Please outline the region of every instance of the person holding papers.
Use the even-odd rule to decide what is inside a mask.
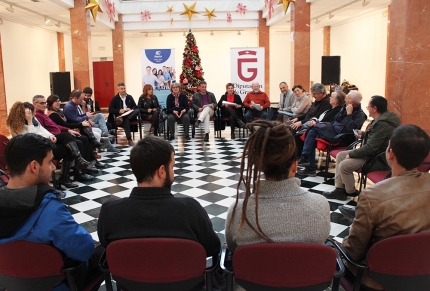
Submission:
[[[222,118],[228,117],[231,128],[231,139],[235,139],[235,132],[234,132],[236,125],[242,129],[246,124],[242,121],[242,110],[243,104],[241,99],[239,95],[235,94],[234,90],[234,86],[231,82],[226,85],[226,94],[222,95],[218,104],[221,109],[221,114]]]
[[[247,94],[243,102],[244,107],[248,109],[244,117],[245,122],[248,123],[252,122],[254,117],[259,117],[262,119],[266,119],[267,115],[267,111],[266,109],[270,107],[270,100],[265,92],[260,91],[260,86],[258,82],[252,83],[252,91]]]
[[[118,94],[114,96],[110,103],[109,108],[109,112],[108,121],[111,125],[115,126],[114,115],[116,115],[118,120],[122,120],[122,126],[125,132],[129,147],[134,145],[132,138],[131,140],[130,122],[132,119],[136,119],[140,112],[132,96],[127,94],[125,84],[121,82],[117,86],[118,90]]]
[[[302,85],[295,85],[292,89],[296,97],[294,102],[291,108],[291,112],[295,115],[293,117],[306,114],[312,104],[312,99],[308,93],[303,89]],[[285,123],[289,124],[292,117],[288,115],[284,115],[283,120]]]
[[[199,91],[193,95],[193,107],[194,111],[197,115],[198,119],[195,124],[195,127],[198,128],[202,122],[204,124],[204,128],[205,134],[204,141],[209,143],[210,123],[210,119],[214,114],[217,107],[216,99],[213,93],[206,90],[207,86],[206,82],[202,81],[199,85]]]

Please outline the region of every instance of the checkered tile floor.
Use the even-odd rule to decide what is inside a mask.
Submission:
[[[246,139],[231,140],[229,127],[222,134],[223,138],[215,138],[213,129],[210,138],[210,142],[206,143],[203,140],[203,132],[196,130],[196,136],[190,141],[185,141],[179,127],[177,137],[172,143],[175,149],[175,180],[172,186],[172,193],[179,197],[191,197],[195,199],[204,207],[212,221],[214,230],[218,233],[221,241],[225,241],[224,234],[225,222],[227,209],[235,200],[237,182],[239,177],[240,159],[232,160],[240,155]],[[92,236],[94,240],[98,240],[97,231],[97,220],[102,203],[110,198],[118,199],[129,196],[131,189],[137,185],[128,160],[131,147],[118,145],[123,150],[119,153],[101,153],[101,161],[107,164],[107,168],[101,170],[94,180],[90,182],[79,183],[80,187],[67,190],[67,196],[64,200],[76,221],[82,225]],[[330,235],[340,241],[348,234],[350,223],[339,213],[338,206],[344,204],[355,205],[354,201],[345,201],[329,200],[331,211],[331,228]],[[321,172],[315,177],[296,176],[302,180],[301,186],[316,194],[325,191],[330,191],[334,189],[333,173],[326,183]],[[119,138],[119,144],[126,145],[125,139]],[[330,168],[332,173],[334,168]]]

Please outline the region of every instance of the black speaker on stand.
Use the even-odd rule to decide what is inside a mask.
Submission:
[[[60,98],[61,102],[68,102],[70,97],[71,89],[70,72],[50,72],[50,90],[52,95],[58,95]]]
[[[340,85],[340,75],[341,69],[340,56],[323,56],[322,59],[322,63],[321,80],[322,84],[327,85],[336,84]]]

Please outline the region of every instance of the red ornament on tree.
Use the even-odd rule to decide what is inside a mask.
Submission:
[[[198,71],[200,70],[200,67],[197,65],[196,64],[195,70]]]
[[[183,80],[184,85],[185,84],[189,83],[188,82],[188,81],[185,77]]]

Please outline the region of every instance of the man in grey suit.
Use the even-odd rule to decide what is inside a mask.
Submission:
[[[295,100],[295,96],[293,91],[289,89],[288,85],[286,82],[282,82],[279,84],[280,92],[281,90],[280,96],[280,100],[278,105],[277,108],[270,108],[269,113],[267,117],[267,120],[278,120],[279,113],[278,112],[279,110],[286,111],[291,111],[291,107],[293,104]],[[279,120],[282,121],[282,114],[280,118],[279,116]]]
[[[217,107],[217,103],[214,94],[206,90],[207,86],[206,82],[202,81],[199,85],[199,91],[193,95],[193,108],[197,115],[198,119],[196,123],[195,122],[195,127],[198,128],[202,122],[204,124],[204,128],[205,134],[204,141],[207,142],[209,141],[210,124],[210,119],[214,114]]]

